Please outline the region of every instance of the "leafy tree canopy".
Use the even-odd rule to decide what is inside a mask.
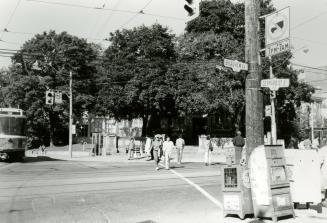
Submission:
[[[49,132],[54,138],[58,135],[64,134],[68,128],[68,112],[69,72],[73,71],[73,113],[78,117],[86,110],[91,110],[94,104],[94,97],[96,93],[94,78],[96,71],[94,62],[98,55],[98,48],[82,39],[75,37],[64,32],[57,34],[53,31],[35,35],[33,38],[24,43],[20,50],[12,57],[13,64],[9,71],[11,82],[3,90],[5,97],[5,102],[7,106],[18,106],[27,112],[27,116],[29,121],[28,126],[29,134],[33,135],[37,134],[38,138],[42,138],[46,141]],[[47,89],[60,90],[65,93],[63,99],[63,104],[56,104],[52,106],[45,105],[45,92]],[[57,137],[66,139],[69,135],[63,135],[63,137]]]
[[[170,34],[168,29],[158,24],[155,24],[149,27],[143,26],[131,29],[126,29],[112,33],[110,38],[111,44],[105,52],[105,58],[104,66],[106,69],[103,73],[98,100],[97,107],[105,107],[100,111],[104,114],[110,114],[117,118],[128,118],[141,117],[147,120],[150,115],[157,115],[168,112],[173,112],[173,103],[170,90],[165,77],[166,72],[171,63],[175,60],[175,54],[173,41],[174,35]]]

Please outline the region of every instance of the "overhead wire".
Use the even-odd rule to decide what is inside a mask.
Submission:
[[[113,15],[115,12],[112,12],[112,13],[108,15],[105,21],[102,26],[103,26],[105,30],[105,28],[111,19]],[[114,6],[113,5],[113,9],[117,9],[119,5],[120,5],[123,0],[118,0]],[[96,36],[100,35],[101,29],[99,29],[95,36]],[[98,44],[106,40],[106,38],[103,38],[103,40],[99,42],[98,43]]]
[[[290,28],[293,30],[298,28],[316,19],[325,14],[327,14],[327,11],[324,11],[320,13],[304,21],[303,21],[300,23]]]
[[[21,2],[21,0],[18,0],[18,1],[14,9],[9,17],[8,21],[5,27],[6,30],[7,28],[10,24],[12,20],[13,19],[17,9]],[[2,33],[1,37],[0,35],[0,40],[2,40],[5,34],[6,33]]]
[[[133,20],[140,14],[145,14],[143,10],[150,4],[152,4],[150,3],[154,0],[149,0],[145,5],[143,8],[141,8],[139,12],[133,16],[129,18],[126,22],[121,25],[119,29],[122,29],[123,28]]]
[[[297,39],[313,43],[320,45],[327,45],[327,42],[323,42],[312,40],[307,39],[295,36],[290,37],[296,39]]]
[[[92,36],[92,33],[94,33],[97,27],[100,20],[101,15],[99,14],[98,13],[97,18],[93,26],[90,28],[89,33],[89,34],[87,35]],[[106,0],[105,1],[105,4],[104,2],[103,6],[104,8],[107,2],[106,1]],[[91,0],[93,1],[95,0]],[[94,34],[93,36],[95,36]]]
[[[64,6],[81,8],[99,10],[109,11],[118,12],[132,14],[138,14],[139,12],[140,11],[125,10],[121,9],[105,8],[94,7],[83,5],[67,3],[57,2],[52,1],[34,0],[27,0],[25,1],[40,3],[56,5]],[[145,12],[141,14],[157,17],[160,17],[175,20],[179,20],[184,21],[184,19],[182,18],[175,17],[157,14],[147,13],[146,14]]]

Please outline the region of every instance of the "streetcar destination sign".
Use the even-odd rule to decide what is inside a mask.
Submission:
[[[269,90],[277,90],[282,87],[288,87],[289,85],[289,79],[277,79],[273,78],[275,79],[265,79],[261,80],[261,87],[266,87],[271,89]]]
[[[238,72],[242,70],[248,70],[248,65],[247,63],[243,63],[236,60],[234,60],[224,59],[224,65],[225,67],[229,67],[232,68],[233,71]]]

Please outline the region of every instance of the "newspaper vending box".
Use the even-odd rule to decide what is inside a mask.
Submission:
[[[290,186],[287,174],[284,153],[284,147],[280,145],[262,145],[253,150],[249,159],[250,178],[254,213],[255,217],[264,218],[272,218],[273,222],[277,222],[278,217],[286,216],[290,215],[294,217],[294,212],[290,192]]]

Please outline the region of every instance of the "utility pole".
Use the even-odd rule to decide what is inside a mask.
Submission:
[[[72,157],[72,123],[73,119],[72,114],[72,71],[70,71],[69,89],[69,155],[71,159]]]
[[[262,77],[261,72],[259,68],[260,54],[259,39],[259,21],[260,1],[256,0],[246,0],[245,3],[245,59],[249,66],[249,73],[246,79],[246,128],[247,150],[247,156],[249,156],[253,149],[260,145],[264,144],[263,137],[264,133],[263,122],[263,99],[260,84]]]

